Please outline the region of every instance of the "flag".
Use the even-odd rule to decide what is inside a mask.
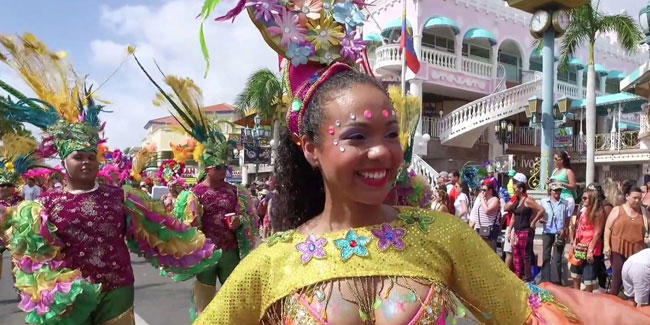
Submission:
[[[410,70],[417,74],[420,68],[420,63],[417,56],[414,46],[413,39],[411,31],[407,26],[406,9],[404,9],[403,14],[402,28],[401,37],[401,42],[400,47],[402,52],[406,59],[406,64]]]

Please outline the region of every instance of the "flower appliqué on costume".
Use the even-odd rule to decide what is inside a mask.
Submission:
[[[378,246],[380,251],[384,251],[393,246],[398,250],[404,250],[405,246],[403,239],[404,235],[406,234],[406,230],[398,228],[394,228],[390,225],[386,223],[381,225],[381,229],[373,229],[372,234],[379,239]]]
[[[287,242],[291,239],[294,232],[294,230],[288,230],[290,231],[281,232],[277,232],[267,239],[267,244],[269,247],[274,245],[279,242]]]
[[[344,261],[349,259],[354,255],[365,257],[369,255],[368,250],[366,246],[371,240],[371,238],[362,236],[358,236],[356,232],[351,229],[346,233],[345,238],[335,240],[334,242],[335,246],[341,250],[341,257]]]
[[[323,238],[317,238],[313,235],[309,235],[305,241],[300,243],[296,245],[297,250],[301,252],[302,254],[301,260],[303,264],[308,263],[312,258],[321,259],[326,258],[326,253],[324,247],[327,243],[327,239]]]
[[[433,217],[422,215],[420,211],[414,210],[416,211],[408,211],[403,213],[399,215],[399,218],[403,220],[406,224],[410,225],[417,224],[422,231],[427,232],[429,225],[433,223]]]

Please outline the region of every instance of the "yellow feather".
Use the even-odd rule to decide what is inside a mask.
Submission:
[[[23,79],[39,98],[55,107],[60,115],[69,122],[75,122],[78,118],[77,99],[81,89],[82,82],[74,72],[70,64],[64,58],[66,54],[58,54],[49,50],[44,43],[28,32],[19,41],[7,35],[0,35],[0,43],[10,55],[1,57],[0,60],[18,72]]]
[[[15,134],[5,134],[2,138],[3,145],[0,148],[0,155],[6,159],[12,160],[23,154],[28,154],[34,152],[38,147],[38,142],[34,138],[30,137],[22,136]]]
[[[155,160],[157,152],[151,147],[145,147],[136,153],[133,159],[132,164],[132,176],[139,175],[151,162]]]
[[[402,96],[401,89],[399,86],[389,86],[388,91],[398,118],[400,129],[400,142],[405,150],[406,149],[414,132],[415,132],[420,115],[421,109],[421,100],[417,97],[408,94],[406,97]]]

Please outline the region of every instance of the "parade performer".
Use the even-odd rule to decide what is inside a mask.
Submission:
[[[249,255],[236,269],[195,324],[443,324],[472,314],[479,322],[494,324],[557,324],[574,322],[594,323],[594,305],[603,310],[596,316],[604,323],[639,322],[650,320],[628,306],[550,286],[556,296],[543,289],[520,281],[472,230],[452,215],[407,207],[396,208],[382,204],[402,162],[403,152],[398,136],[400,131],[391,102],[383,87],[373,78],[358,72],[348,64],[332,61],[344,52],[354,58],[363,49],[353,30],[365,20],[359,8],[363,1],[325,1],[297,1],[273,5],[260,1],[249,2],[231,11],[229,18],[245,7],[267,41],[281,55],[290,57],[293,63],[285,69],[285,78],[292,100],[287,119],[288,130],[282,131],[276,164],[278,218],[285,218],[292,228],[273,236]]]
[[[188,279],[218,261],[221,253],[202,232],[190,224],[199,211],[194,203],[195,198],[189,197],[184,207],[176,208],[174,216],[168,216],[160,202],[150,201],[141,191],[128,187],[121,188],[97,183],[99,164],[97,157],[103,126],[98,117],[103,108],[94,98],[92,93],[74,73],[70,65],[59,55],[48,50],[46,46],[29,33],[18,40],[0,35],[0,42],[9,55],[0,57],[2,61],[18,72],[40,99],[30,99],[2,81],[0,86],[11,95],[0,102],[0,111],[13,120],[30,123],[45,130],[47,135],[39,151],[57,154],[62,161],[67,177],[66,188],[50,190],[40,200],[20,203],[10,214],[9,248],[16,266],[13,270],[16,278],[15,286],[21,293],[20,308],[27,313],[26,323],[41,324],[134,324],[133,302],[134,298],[134,280],[129,250],[142,255],[165,275],[172,276],[178,280]]]
[[[198,275],[193,290],[194,313],[199,315],[216,294],[216,279],[223,285],[230,274],[242,259],[253,249],[258,238],[258,218],[249,191],[243,186],[230,184],[225,181],[226,173],[236,143],[232,140],[227,140],[216,123],[211,123],[202,109],[203,101],[201,89],[189,78],[181,78],[170,75],[165,77],[165,82],[173,91],[174,96],[169,95],[150,76],[134,55],[136,61],[146,75],[159,91],[154,104],[165,107],[179,123],[184,131],[197,141],[194,158],[203,170],[197,179],[201,182],[192,189],[202,207],[203,213],[196,221],[206,235],[222,252],[221,260]],[[184,200],[186,191],[179,196],[178,201]]]
[[[8,216],[11,208],[19,204],[24,199],[16,188],[21,179],[21,176],[33,170],[37,169],[41,159],[35,152],[38,147],[36,140],[31,137],[12,134],[5,134],[2,138],[3,145],[0,148],[0,279],[2,276],[2,255],[6,248],[7,239],[5,232],[9,226],[9,220]]]
[[[185,180],[181,176],[185,168],[185,164],[172,159],[170,160],[163,161],[159,169],[157,176],[162,186],[167,186],[169,192],[165,194],[160,198],[168,212],[173,211],[179,194],[183,191]]]

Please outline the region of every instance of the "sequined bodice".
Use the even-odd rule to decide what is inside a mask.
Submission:
[[[56,226],[56,234],[66,247],[63,252],[67,261],[71,263],[70,267],[80,269],[83,275],[96,283],[102,283],[102,290],[106,291],[133,284],[134,280],[129,253],[125,241],[125,217],[124,194],[121,188],[104,185],[89,193],[73,194],[60,189],[53,190],[46,193],[40,198],[51,223]]]
[[[237,243],[235,233],[230,229],[224,216],[229,213],[235,213],[237,205],[237,188],[231,184],[227,184],[216,190],[212,189],[207,185],[202,183],[194,187],[193,192],[198,198],[203,207],[204,213],[201,222],[202,230],[209,239],[219,248],[225,251],[232,250],[237,248]]]
[[[0,208],[5,208],[17,205],[22,201],[22,198],[20,196],[16,195],[13,195],[5,199],[0,199]]]

